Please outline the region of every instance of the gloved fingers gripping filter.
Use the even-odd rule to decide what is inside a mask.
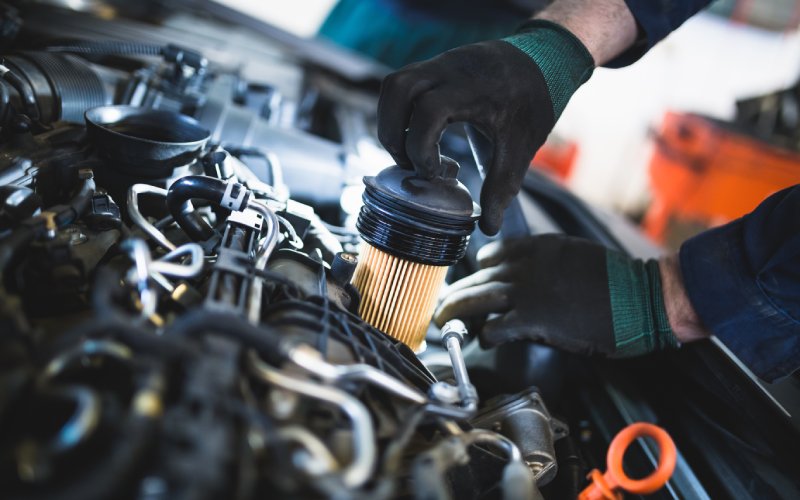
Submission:
[[[455,161],[443,156],[442,161],[446,166],[444,175],[430,180],[416,176],[413,171],[394,166],[387,168],[374,177],[365,177],[364,204],[358,217],[357,228],[365,242],[361,246],[359,261],[353,277],[353,284],[361,293],[360,314],[368,323],[409,346],[414,352],[422,349],[427,328],[435,308],[439,292],[448,268],[464,256],[469,238],[480,215],[480,208],[473,202],[468,190],[455,178],[459,167]]]

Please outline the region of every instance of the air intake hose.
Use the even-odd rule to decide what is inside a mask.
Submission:
[[[83,113],[88,109],[105,104],[111,99],[107,96],[102,80],[83,59],[68,55],[39,52],[22,52],[4,59],[4,64],[10,71],[2,76],[19,92],[23,104],[22,108],[29,114],[35,114],[31,118],[46,124],[61,120],[76,123],[83,123]]]
[[[191,202],[192,199],[200,199],[214,203],[228,210],[237,211],[244,209],[249,201],[250,193],[243,185],[236,183],[228,183],[216,178],[204,176],[187,176],[179,179],[170,186],[166,200],[168,208],[178,224],[194,241],[206,241],[214,235],[214,231],[195,210]]]

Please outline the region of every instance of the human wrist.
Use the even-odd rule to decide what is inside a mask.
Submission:
[[[535,18],[559,24],[576,36],[588,50],[598,66],[606,64],[629,48],[636,40],[639,30],[635,19],[624,0],[555,0],[549,6],[538,13]]]
[[[681,270],[677,253],[673,253],[659,259],[659,269],[661,280],[662,294],[667,315],[672,331],[679,342],[684,343],[695,341],[709,337],[710,333],[704,326],[690,301],[685,289]]]
[[[577,37],[561,25],[547,20],[531,20],[522,25],[516,34],[502,39],[526,54],[537,65],[543,76],[547,86],[553,109],[553,115],[556,121],[572,95],[591,75],[595,65],[591,54]]]

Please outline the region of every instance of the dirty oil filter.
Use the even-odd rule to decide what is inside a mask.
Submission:
[[[458,166],[452,159],[441,157],[446,170],[443,176],[429,180],[416,176],[414,171],[395,166],[387,168],[374,177],[365,177],[364,203],[357,221],[357,228],[363,240],[357,265],[352,282],[361,294],[360,316],[371,325],[407,345],[416,352],[423,348],[426,331],[431,319],[439,293],[449,267],[464,256],[469,238],[481,211],[473,201],[468,191],[456,178]]]

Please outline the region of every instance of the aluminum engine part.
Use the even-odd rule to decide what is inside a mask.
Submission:
[[[487,402],[486,408],[470,422],[476,427],[494,430],[507,437],[517,445],[534,475],[538,486],[544,486],[556,476],[557,466],[554,442],[568,434],[568,426],[550,415],[537,389],[531,388],[516,395],[499,397]]]

